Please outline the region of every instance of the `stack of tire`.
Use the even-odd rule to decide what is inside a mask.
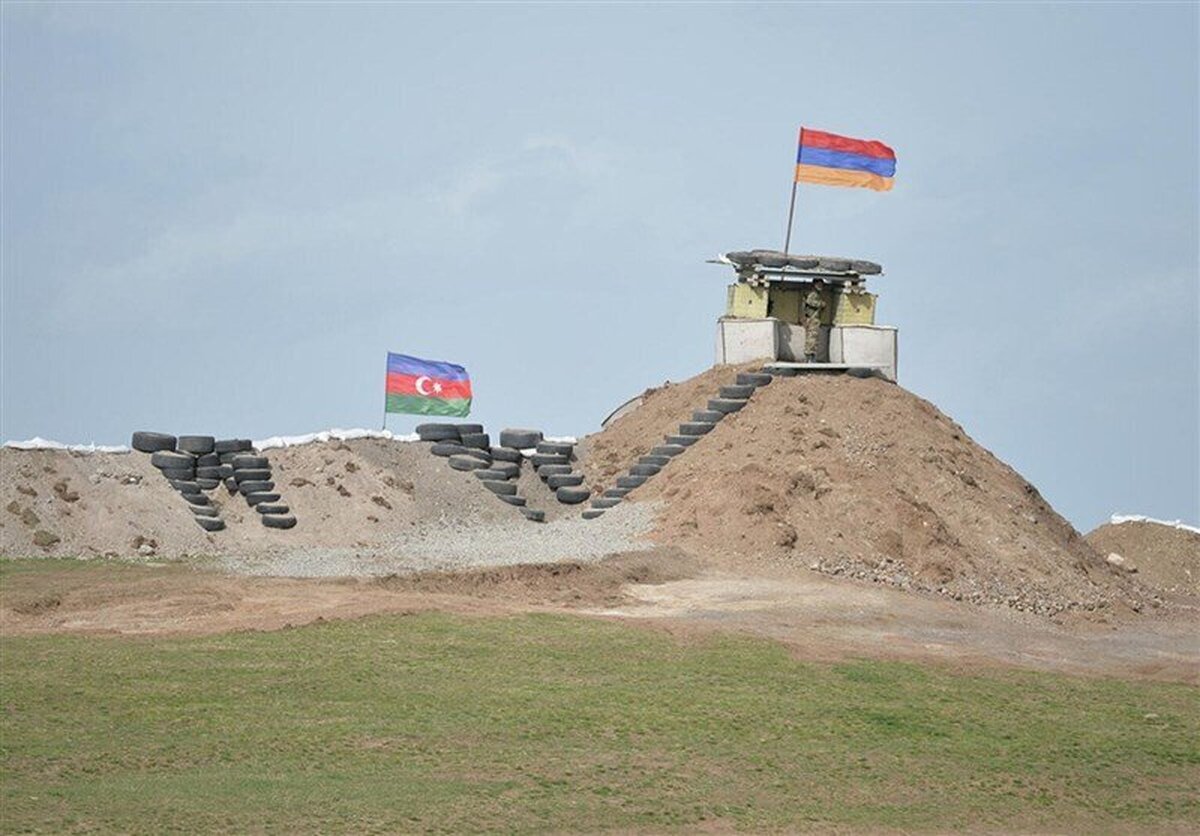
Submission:
[[[591,507],[582,513],[585,519],[593,519],[602,515],[607,509],[620,503],[626,495],[659,473],[675,457],[683,453],[708,433],[726,416],[742,409],[756,389],[771,382],[772,376],[764,372],[745,372],[737,375],[735,384],[720,387],[717,398],[709,400],[706,409],[693,411],[691,422],[681,423],[677,434],[666,435],[664,444],[654,447],[623,475],[617,478],[615,487],[605,490],[602,495],[591,502]]]
[[[544,512],[526,507],[527,499],[518,493],[517,483],[523,458],[520,450],[505,446],[503,440],[508,430],[501,432],[501,446],[492,448],[490,437],[479,424],[430,423],[418,425],[415,430],[422,441],[432,442],[431,453],[447,459],[450,467],[457,471],[473,473],[486,489],[505,503],[518,509],[526,519],[539,522],[544,521]]]
[[[217,456],[219,471],[216,472],[230,495],[239,493],[236,481],[233,477],[233,460],[238,454],[253,453],[253,445],[250,439],[221,439],[214,442],[214,452]]]
[[[572,442],[540,440],[535,446],[535,452],[529,457],[538,475],[555,494],[556,499],[561,503],[571,505],[582,503],[590,497],[592,491],[583,485],[583,474],[575,470],[572,464],[574,457],[574,446]]]
[[[216,487],[220,482],[209,477],[205,469],[211,460],[205,458],[212,453],[213,438],[206,436],[173,436],[168,434],[144,431],[138,431],[133,434],[131,446],[138,451],[150,453],[152,466],[156,467],[185,501],[195,520],[206,531],[213,532],[223,530],[226,525],[204,491]]]
[[[281,495],[276,491],[269,460],[265,455],[239,451],[231,451],[230,461],[232,478],[237,490],[245,499],[248,505],[258,512],[262,524],[268,528],[281,529],[290,529],[296,525],[296,517],[290,513],[289,506],[281,502]]]

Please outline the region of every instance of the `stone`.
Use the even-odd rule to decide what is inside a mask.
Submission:
[[[61,541],[57,535],[43,529],[39,529],[33,533],[33,541],[34,545],[44,548],[48,548]]]
[[[143,543],[137,547],[138,555],[145,556],[150,556],[155,554],[155,548],[148,543]]]

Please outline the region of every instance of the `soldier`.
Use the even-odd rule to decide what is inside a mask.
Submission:
[[[821,314],[826,304],[822,292],[825,284],[817,278],[813,283],[811,288],[804,298],[805,354],[807,363],[817,362],[817,357],[821,323]]]

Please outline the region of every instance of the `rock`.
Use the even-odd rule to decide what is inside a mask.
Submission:
[[[155,554],[155,548],[148,543],[142,543],[137,549],[138,554],[142,556],[151,556]]]
[[[1138,571],[1136,567],[1120,554],[1113,552],[1107,555],[1106,560],[1109,565],[1129,573],[1135,573]]]
[[[48,548],[61,541],[57,535],[43,529],[39,529],[33,533],[33,541],[34,545],[44,548]]]

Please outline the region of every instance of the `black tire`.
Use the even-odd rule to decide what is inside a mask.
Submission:
[[[573,454],[574,444],[565,442],[555,442],[542,440],[536,444],[536,452],[542,454],[557,454],[569,457]]]
[[[463,455],[449,456],[448,463],[452,469],[460,471],[470,471],[488,468],[488,463],[472,456]]]
[[[712,431],[715,425],[707,422],[686,422],[679,425],[680,434],[686,436],[700,436]]]
[[[630,492],[631,488],[626,488],[618,487],[616,488],[610,488],[605,490],[601,498],[623,498]]]
[[[219,479],[224,478],[224,472],[221,465],[215,466],[200,466],[196,468],[196,473],[197,477],[207,479]],[[231,467],[230,472],[233,472]]]
[[[591,492],[588,488],[584,487],[563,486],[556,489],[555,494],[556,498],[560,503],[567,504],[578,504],[585,501],[591,496]]]
[[[182,468],[177,469],[173,468],[168,468],[160,471],[163,476],[169,481],[173,480],[192,481],[196,478],[194,469]]]
[[[666,456],[647,455],[639,457],[638,464],[652,465],[661,468],[670,463],[671,457]]]
[[[882,273],[882,267],[878,263],[862,260],[851,260],[850,264],[852,271],[861,275],[876,275]]]
[[[596,519],[604,515],[604,509],[591,508],[593,509],[588,509],[582,512],[582,518],[586,520]]]
[[[478,433],[463,433],[461,436],[461,442],[466,448],[487,451],[490,457],[490,438],[488,434],[480,432]]]
[[[194,470],[196,458],[188,452],[155,451],[151,456],[151,464],[160,470],[169,469],[183,469]]]
[[[636,464],[631,467],[629,471],[631,475],[648,477],[656,475],[661,471],[661,467],[653,464]]]
[[[497,495],[499,499],[510,505],[518,507],[525,506],[527,501],[525,497],[520,496],[513,494],[515,495]]]
[[[577,473],[550,475],[546,481],[547,486],[553,490],[556,490],[561,487],[577,487],[582,485],[584,480],[583,474]]]
[[[489,450],[485,450],[468,448],[463,455],[474,458],[481,461],[490,466],[492,460]]]
[[[253,481],[247,481],[237,484],[237,488],[244,494],[274,491],[275,486],[275,482],[270,480],[255,480]]]
[[[177,450],[184,451],[199,455],[213,452],[215,440],[212,436],[194,435],[180,435],[177,440]]]
[[[232,465],[226,464],[219,465],[220,474],[218,478],[222,479],[231,478],[233,474],[233,469]]]
[[[754,391],[755,386],[734,384],[734,385],[721,386],[719,390],[719,397],[722,399],[737,399],[744,400],[750,398]]]
[[[198,483],[193,480],[169,480],[170,486],[181,494],[198,494],[202,492]]]
[[[234,494],[238,493],[238,485],[235,479],[231,476],[223,480],[225,487],[230,494]]]
[[[700,436],[676,435],[664,436],[668,446],[676,446],[689,447],[694,444],[699,440]]]
[[[228,465],[232,467],[234,458],[241,453],[238,452],[226,452],[218,454],[221,465]]]
[[[225,521],[219,517],[193,516],[194,520],[205,530],[211,532],[220,531],[225,528]]]
[[[736,385],[747,385],[757,387],[768,385],[772,379],[770,374],[761,372],[743,372],[736,375]]]
[[[513,483],[505,481],[486,481],[482,483],[485,488],[495,494],[500,495],[516,495],[517,491],[517,485]]]
[[[529,507],[521,507],[520,510],[526,519],[533,522],[542,523],[545,521],[545,512],[541,510],[528,508]]]
[[[203,505],[192,503],[188,503],[188,509],[196,516],[211,517],[215,517],[219,515],[219,511],[216,507],[209,505]]]
[[[795,377],[799,375],[800,370],[792,367],[771,367],[768,373],[775,377]]]
[[[415,430],[421,441],[459,441],[460,437],[457,425],[442,423],[418,424]]]
[[[672,444],[667,444],[654,447],[650,450],[650,455],[654,456],[669,457],[673,457],[685,452],[686,447]]]
[[[820,263],[820,259],[814,256],[792,255],[787,256],[787,265],[793,268],[803,270],[810,270],[818,267]]]
[[[590,505],[594,508],[601,509],[605,509],[613,507],[621,503],[622,498],[618,497],[600,497],[602,498],[593,499]]]
[[[506,474],[495,469],[488,468],[473,471],[474,476],[481,481],[507,481],[508,478]]]
[[[289,506],[285,504],[277,502],[273,503],[267,502],[261,502],[254,506],[256,511],[261,514],[286,514],[290,512]]]
[[[196,467],[201,467],[218,466],[221,464],[219,454],[213,453],[207,453],[196,456]]]
[[[272,473],[269,468],[235,468],[233,472],[233,477],[239,484],[246,481],[271,481]]]
[[[467,448],[460,443],[449,441],[440,442],[434,443],[430,449],[431,454],[442,457],[448,457],[454,455],[461,455],[467,452]]]
[[[624,475],[617,477],[616,482],[617,487],[632,490],[643,485],[647,481],[647,477],[635,475]]]
[[[195,480],[202,490],[212,490],[216,488],[220,485],[221,481],[220,479],[210,478],[198,478]]]
[[[233,453],[241,452],[250,450],[252,447],[251,441],[244,439],[219,439],[214,442],[214,452],[218,454]]]
[[[142,452],[151,453],[162,451],[175,451],[177,440],[175,436],[167,434],[147,431],[138,431],[133,433],[131,443],[132,449]]]
[[[692,415],[692,422],[710,423],[715,424],[725,417],[725,413],[718,411],[704,409],[706,410],[695,410]]]
[[[707,406],[709,411],[717,412],[725,414],[730,414],[739,411],[746,405],[747,401],[741,400],[717,399],[708,400]]]
[[[278,502],[281,498],[281,494],[274,492],[257,492],[246,494],[245,497],[247,504],[253,507],[263,502]]]
[[[195,494],[181,494],[181,498],[190,505],[198,505],[203,506],[212,505],[211,501],[203,492]]]
[[[555,453],[535,453],[529,458],[534,467],[539,469],[546,465],[565,465],[569,463],[568,457],[564,455]]]
[[[534,448],[543,438],[543,434],[540,430],[524,429],[503,429],[499,436],[499,444],[504,447],[522,450]]]
[[[506,479],[514,479],[519,477],[520,471],[520,465],[505,461],[495,461],[494,459],[490,469],[504,474]]]
[[[484,427],[482,424],[470,423],[463,423],[455,425],[459,433],[460,437],[465,434],[480,433],[484,433]]]
[[[492,447],[490,451],[493,459],[499,461],[520,465],[523,461],[524,457],[520,450],[504,446],[499,447]]]
[[[829,257],[820,257],[820,267],[822,269],[834,272],[848,272],[851,268],[851,260]]]
[[[551,464],[549,465],[544,465],[536,470],[538,476],[544,480],[552,476],[565,475],[570,473],[574,470],[570,464]]]
[[[260,455],[240,454],[234,457],[232,464],[235,470],[252,469],[262,469],[270,467],[269,459],[265,456]]]
[[[296,525],[296,518],[290,514],[286,515],[274,514],[262,514],[260,518],[264,526],[272,528],[283,529],[290,529]]]

